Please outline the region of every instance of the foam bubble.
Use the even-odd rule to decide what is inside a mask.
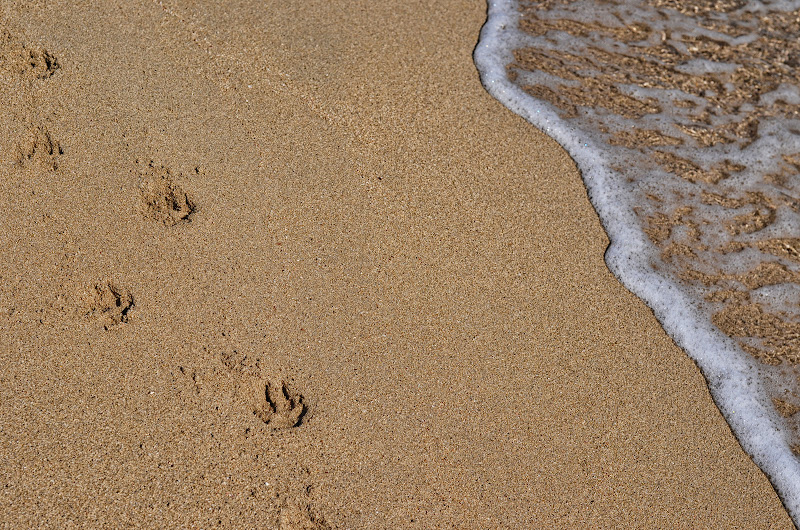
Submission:
[[[669,0],[602,2],[598,0],[548,0],[539,3],[493,0],[474,57],[484,85],[495,98],[558,141],[575,160],[611,242],[605,259],[612,272],[651,307],[669,335],[697,362],[720,409],[745,450],[768,476],[795,522],[800,521],[800,359],[800,69],[800,2],[731,0],[687,4]]]

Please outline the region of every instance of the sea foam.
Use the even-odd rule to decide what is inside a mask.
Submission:
[[[796,524],[800,521],[800,267],[800,51],[796,36],[800,28],[800,2],[737,1],[681,3],[669,0],[603,2],[558,0],[537,2],[490,0],[487,20],[473,56],[485,87],[496,99],[559,142],[576,161],[594,206],[611,240],[604,259],[624,285],[647,303],[668,333],[699,365],[714,399],[744,449],[769,478]]]

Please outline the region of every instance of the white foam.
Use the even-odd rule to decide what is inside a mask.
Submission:
[[[633,211],[637,197],[623,177],[612,168],[619,164],[631,164],[629,150],[622,148],[611,150],[597,131],[580,129],[576,124],[561,118],[554,107],[531,96],[509,80],[506,67],[515,60],[511,51],[544,39],[534,39],[518,30],[519,5],[511,0],[489,0],[488,20],[482,29],[474,57],[483,84],[490,93],[511,110],[551,136],[569,152],[579,167],[591,200],[611,241],[605,257],[608,267],[622,283],[650,306],[665,329],[699,366],[707,381],[713,398],[742,446],[769,478],[796,524],[800,521],[800,463],[791,450],[786,423],[773,408],[767,385],[780,386],[783,380],[778,369],[767,368],[740,349],[736,342],[717,329],[708,318],[709,308],[683,285],[668,274],[659,273],[650,266],[657,253]],[[773,169],[781,154],[786,152],[786,135],[766,127],[758,140],[742,150],[720,147],[717,152],[701,154],[708,163],[727,158],[747,164],[750,171],[766,173]],[[752,42],[752,34],[735,38],[706,29],[680,26],[668,28],[674,33],[704,35],[736,44]],[[665,120],[651,114],[638,123],[674,136],[675,117]],[[783,87],[763,97],[770,103],[778,99],[794,103],[800,98],[796,87]],[[687,71],[714,69],[719,72],[730,71],[730,67],[706,62],[686,64]],[[737,267],[746,269],[748,252],[742,252]],[[738,116],[716,116],[718,122],[735,121]],[[748,4],[747,10],[766,11],[765,6]],[[654,30],[661,31],[667,23],[654,20]],[[795,2],[779,4],[782,10],[791,10]],[[780,219],[772,231],[781,232]],[[683,99],[690,100],[695,96],[684,94]]]

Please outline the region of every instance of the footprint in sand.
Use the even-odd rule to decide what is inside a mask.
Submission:
[[[42,168],[47,171],[54,171],[58,169],[58,157],[63,154],[63,150],[59,143],[51,135],[47,128],[41,125],[37,126],[32,125],[28,129],[27,134],[15,145],[14,161],[18,166],[25,167],[29,166]]]
[[[178,224],[191,222],[191,218],[197,209],[194,201],[189,195],[176,181],[184,180],[183,175],[174,175],[170,170],[151,161],[146,167],[140,180],[139,187],[147,216],[160,222],[165,226],[174,226]]]
[[[133,296],[129,291],[110,282],[101,282],[95,284],[87,290],[84,296],[84,309],[83,313],[86,318],[97,320],[101,322],[106,330],[127,322],[131,311],[135,305]]]
[[[273,429],[285,429],[300,426],[307,411],[303,396],[287,386],[286,382],[262,382],[256,384],[252,402],[253,414]]]
[[[0,83],[31,83],[37,80],[47,80],[61,67],[55,56],[44,48],[27,44],[7,30],[0,30]],[[15,123],[13,128],[15,133],[19,134],[19,139],[15,145],[6,147],[8,153],[18,167],[28,167],[48,171],[55,171],[58,167],[58,158],[64,151],[45,126],[33,124],[19,126]],[[7,95],[30,95],[30,91],[18,87],[8,90]]]
[[[244,402],[248,404],[254,415],[272,429],[286,429],[300,426],[307,415],[308,409],[304,396],[283,379],[261,376],[261,358],[250,356],[236,350],[221,352],[220,357],[221,362],[235,378],[237,382],[237,394]]]
[[[0,31],[0,74],[27,81],[49,79],[60,67],[58,60],[52,53],[41,47],[28,45],[22,42],[8,31]]]
[[[281,509],[279,521],[279,530],[328,530],[332,527],[322,517],[315,515],[307,503],[303,503],[293,502],[286,505]]]

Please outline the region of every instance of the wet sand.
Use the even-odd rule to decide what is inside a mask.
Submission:
[[[697,367],[667,337],[647,308],[616,281],[601,260],[607,241],[571,159],[556,143],[509,112],[482,89],[471,56],[486,11],[483,2],[286,2],[269,6],[257,1],[106,1],[94,2],[3,3],[0,46],[0,279],[0,462],[2,518],[9,527],[123,526],[316,528],[793,527],[769,483],[739,446],[712,402]]]

